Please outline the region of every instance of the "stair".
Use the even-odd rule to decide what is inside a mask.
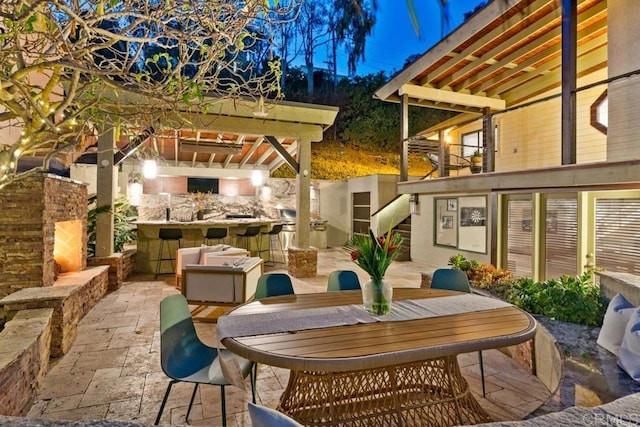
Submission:
[[[400,223],[394,228],[395,231],[401,234],[403,238],[402,249],[401,253],[397,259],[399,261],[411,261],[411,255],[410,251],[411,243],[411,216],[409,215]]]

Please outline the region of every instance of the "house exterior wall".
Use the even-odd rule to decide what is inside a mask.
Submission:
[[[370,175],[368,176],[353,178],[348,180],[348,200],[349,218],[352,218],[352,194],[362,192],[370,192],[370,211],[372,215],[379,209],[394,198],[397,194],[397,184],[399,177],[396,175]],[[371,218],[370,228],[376,233],[379,233],[377,220],[375,216]],[[350,233],[353,232],[351,225],[350,227]]]
[[[345,181],[319,181],[320,205],[320,218],[327,221],[327,245],[331,247],[344,245],[349,238],[351,225],[351,213],[349,209],[351,204],[350,195],[348,192],[348,183]]]
[[[559,98],[494,116],[494,121],[498,126],[498,150],[495,155],[496,164],[495,171],[501,172],[557,166],[561,164],[561,99]],[[606,84],[579,92],[577,99],[577,163],[603,162],[607,160],[607,136],[590,125],[590,107],[606,88]],[[460,155],[463,134],[482,129],[482,121],[478,120],[451,131],[449,135],[453,144],[451,152]],[[606,79],[606,71],[600,71],[578,80],[578,87]],[[469,168],[459,170],[458,175],[470,174]],[[551,92],[543,95],[539,98],[554,95]],[[450,175],[457,175],[454,171]]]
[[[614,82],[609,85],[609,123],[607,157],[609,161],[632,159],[640,158],[640,146],[637,141],[637,136],[640,132],[640,110],[637,103],[640,98],[640,77],[636,76]],[[609,76],[613,77],[640,69],[640,27],[638,23],[640,19],[640,3],[636,0],[619,0],[608,2],[608,54]]]
[[[437,196],[427,195],[419,195],[420,213],[412,215],[411,257],[413,261],[423,262],[434,267],[443,267],[447,266],[448,261],[451,256],[458,253],[462,254],[469,259],[474,259],[486,263],[490,263],[490,257],[489,253],[483,253],[467,251],[451,247],[439,246],[435,244],[436,239],[434,234],[436,230],[434,223],[436,217],[435,206],[435,198],[447,198],[442,195]],[[491,214],[490,197],[487,198],[486,214],[487,212],[486,230],[490,230],[491,224]],[[484,194],[456,194],[455,197],[480,196],[484,196]],[[487,235],[487,249],[489,248],[490,242]],[[458,226],[456,217],[454,228]],[[454,214],[458,217],[457,210]]]

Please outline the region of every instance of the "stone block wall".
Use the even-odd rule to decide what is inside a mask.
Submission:
[[[35,399],[48,368],[48,364],[50,353],[52,309],[36,309],[17,312],[13,319],[6,324],[4,329],[0,334],[0,415],[23,416],[27,414]]]
[[[55,286],[44,288],[28,288],[12,294],[0,300],[0,305],[3,305],[10,318],[16,313],[22,310],[45,308],[53,309],[51,347],[50,353],[52,357],[58,357],[67,353],[77,336],[77,326],[80,321],[96,304],[106,293],[108,288],[108,266],[97,266],[78,272],[62,274]]]
[[[129,250],[122,253],[116,253],[108,257],[91,257],[87,259],[87,266],[96,266],[105,265],[109,266],[108,279],[108,290],[111,291],[119,289],[127,278],[133,273],[135,266],[135,250]]]
[[[82,219],[81,251],[85,255],[87,247],[87,185],[69,179],[46,174],[35,174],[9,184],[0,191],[0,270],[0,298],[24,288],[50,286],[54,284],[54,261],[53,254],[55,230],[55,222]],[[87,267],[84,260],[82,268]]]
[[[317,249],[315,248],[302,249],[291,247],[288,250],[288,272],[294,277],[298,278],[315,277],[317,273]]]

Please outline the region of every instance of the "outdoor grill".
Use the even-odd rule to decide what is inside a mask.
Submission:
[[[283,246],[285,250],[293,243],[293,239],[295,235],[296,221],[297,215],[296,210],[290,209],[279,209],[283,227],[282,231],[283,235]],[[326,230],[328,221],[324,220],[313,220],[309,222],[311,227],[310,236],[310,245],[322,249],[327,248]]]

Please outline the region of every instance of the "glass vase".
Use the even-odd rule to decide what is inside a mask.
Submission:
[[[365,310],[370,313],[376,315],[383,315],[390,312],[391,308],[393,289],[389,282],[384,279],[378,280],[371,278],[368,282],[365,283],[362,289],[363,297],[363,305]]]

